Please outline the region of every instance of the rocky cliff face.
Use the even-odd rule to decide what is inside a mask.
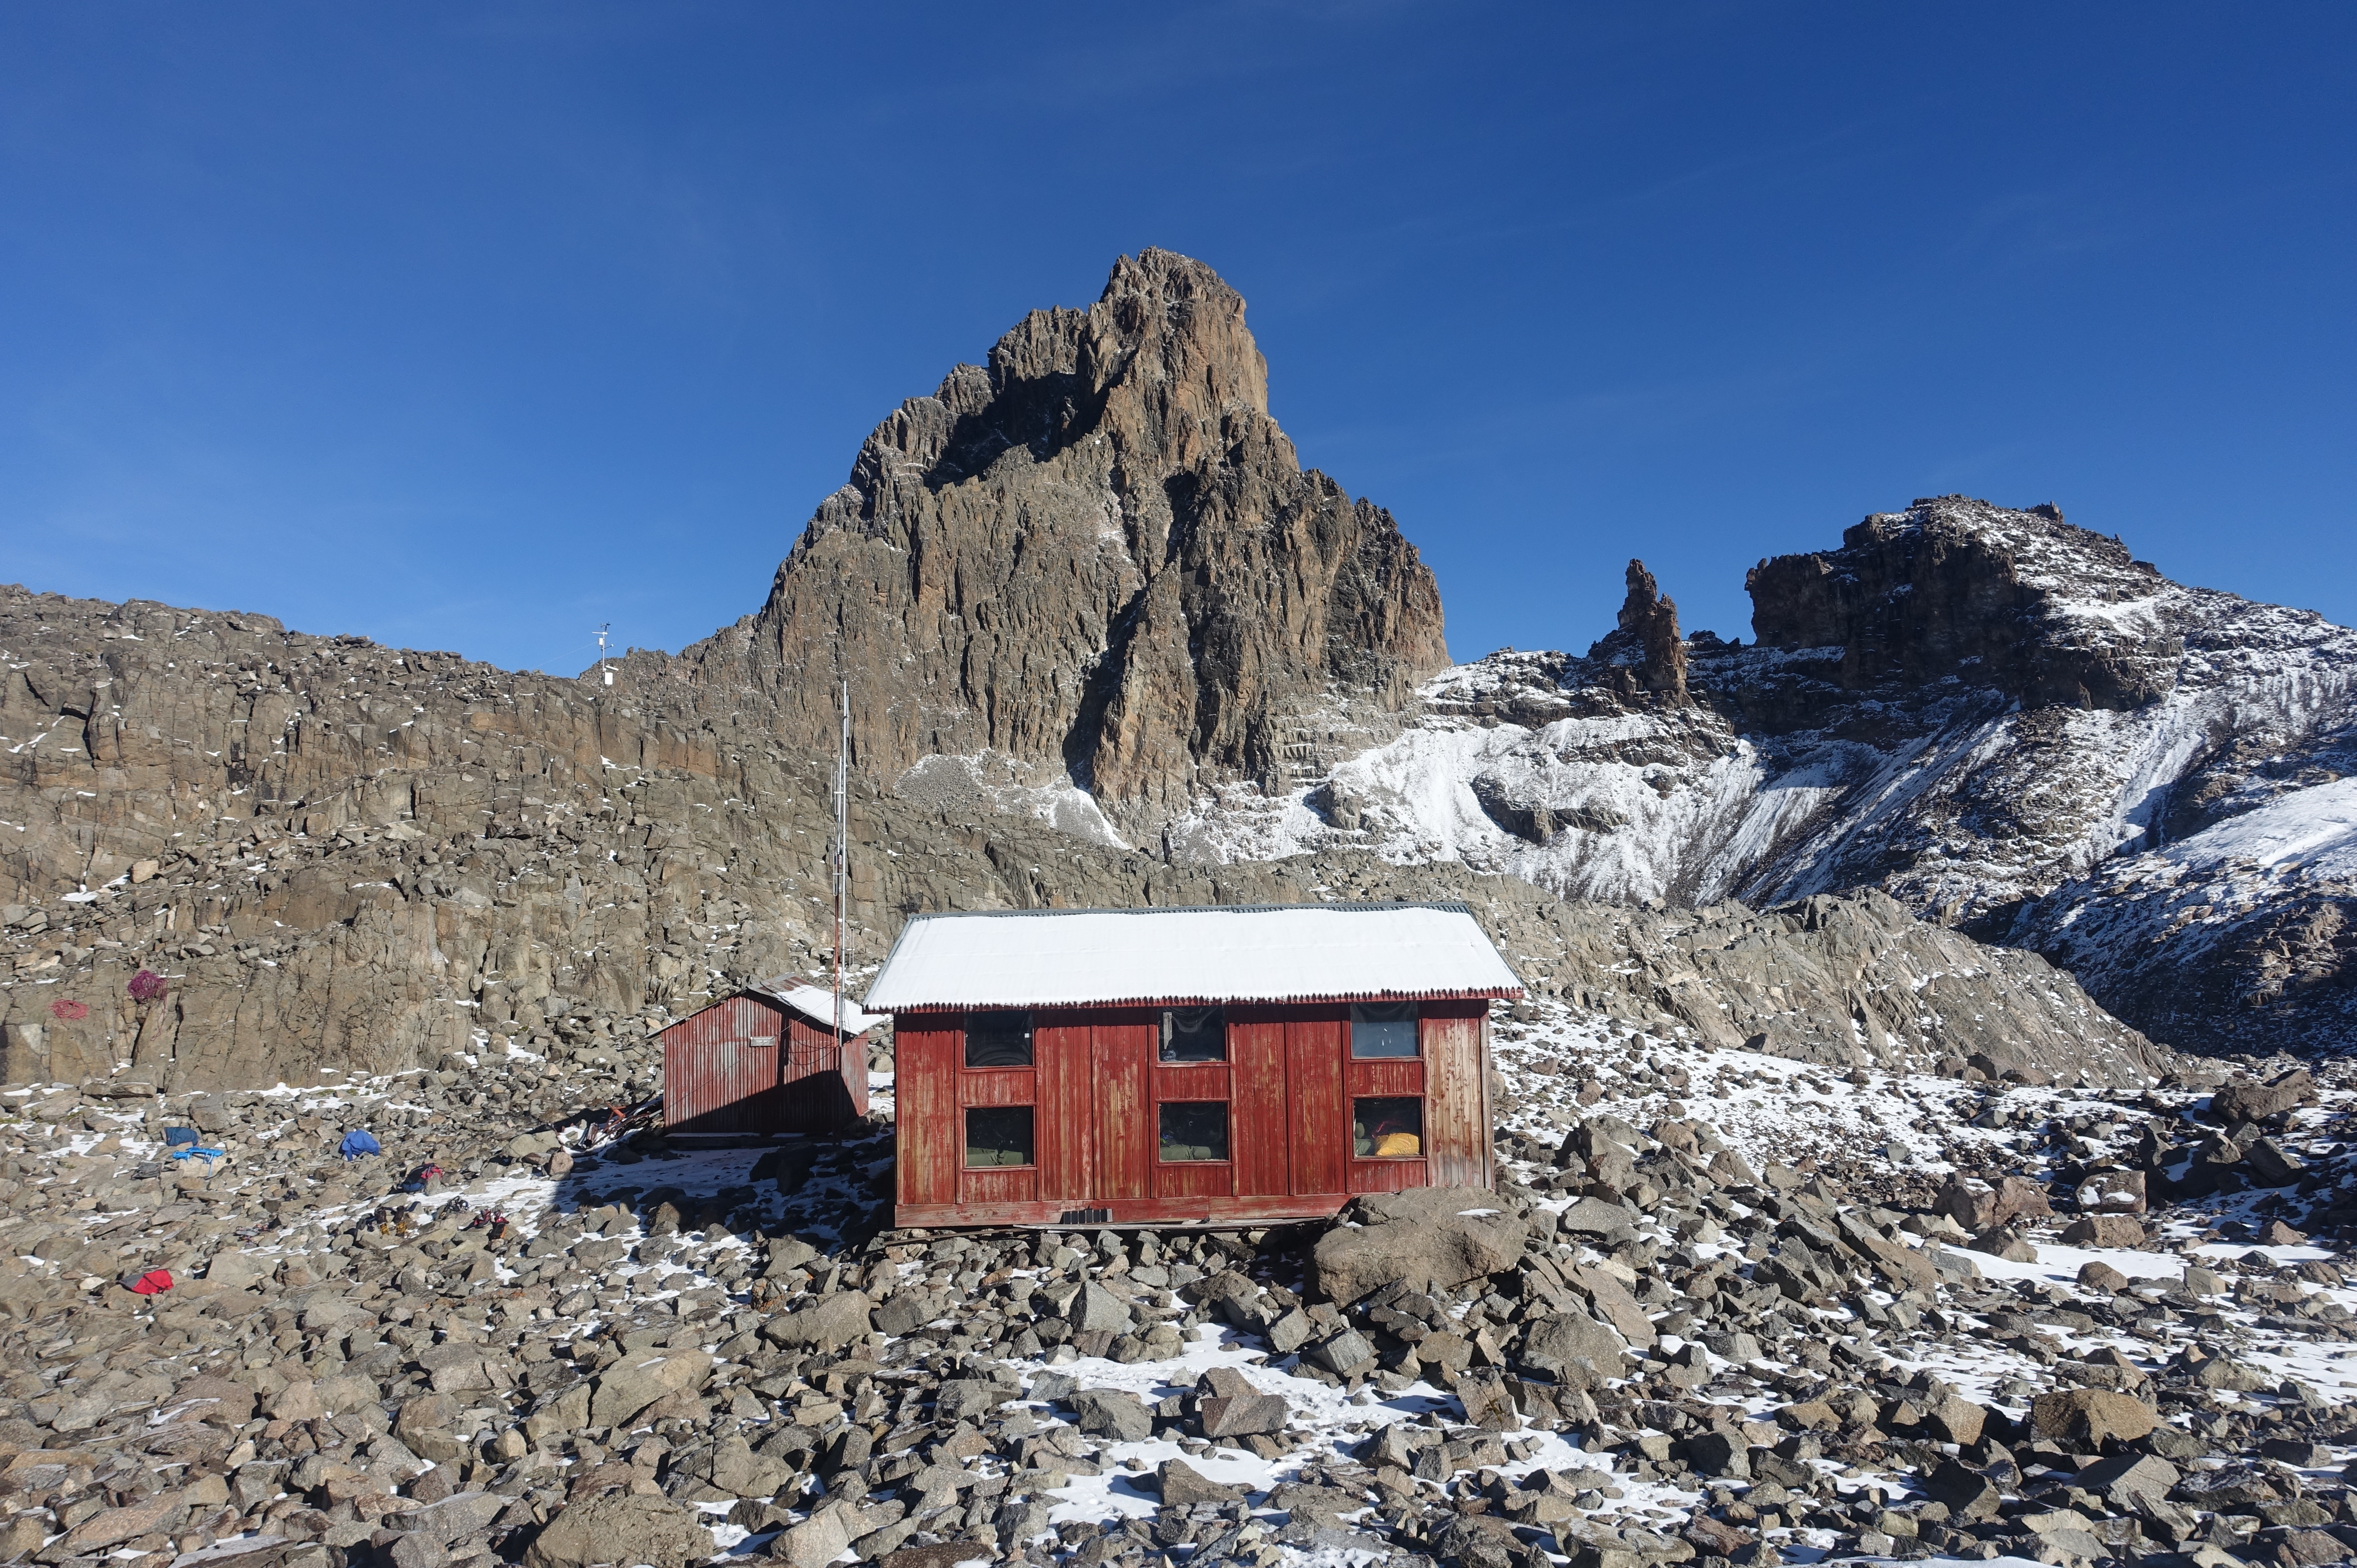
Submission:
[[[780,744],[762,713],[676,675],[661,656],[633,655],[612,688],[286,630],[267,618],[76,600],[0,588],[0,1068],[11,1080],[74,1079],[125,1069],[181,1087],[311,1081],[320,1066],[375,1071],[418,1064],[491,1037],[630,1032],[738,983],[813,964],[827,942],[828,760]],[[904,909],[1068,902],[1075,881],[1111,902],[1221,902],[1268,897],[1272,873],[1198,873],[1109,848],[1081,856],[1050,820],[1062,800],[1009,795],[1010,811],[936,811],[861,782],[853,808],[855,948],[873,961]],[[135,1001],[128,983],[144,968],[167,980],[162,997]]]
[[[1949,496],[1864,521],[1836,551],[1765,561],[1749,575],[1759,642],[1678,636],[1674,608],[1635,563],[1620,626],[1584,656],[1502,653],[1427,682],[1422,715],[1408,731],[1282,800],[1207,800],[1173,829],[1173,843],[1206,860],[1260,858],[1347,843],[1403,862],[1457,858],[1572,896],[1705,906],[1728,895],[1770,904],[1841,888],[1877,886],[1928,918],[2047,951],[2080,969],[2106,1005],[2177,1044],[2297,1047],[2344,1036],[2354,918],[2345,878],[2317,868],[2316,795],[2357,772],[2357,635],[2313,615],[2173,584],[2115,542],[2068,525],[2051,506],[2018,511]],[[2290,823],[2283,831],[2232,825],[2262,811]],[[2118,925],[2110,913],[2131,904],[2145,913]],[[2204,867],[2231,864],[2230,890]]]
[[[1266,366],[1244,324],[1244,301],[1200,262],[1151,249],[1118,263],[1096,306],[1034,312],[998,341],[985,368],[958,366],[931,396],[908,402],[868,437],[846,485],[820,506],[755,617],[681,655],[695,682],[758,692],[780,736],[828,746],[834,731],[832,674],[850,681],[858,760],[876,776],[896,778],[938,756],[971,758],[1028,788],[1076,782],[1131,832],[1149,837],[1169,810],[1225,779],[1284,786],[1393,733],[1419,681],[1448,665],[1437,585],[1389,514],[1300,464],[1268,410]]]
[[[779,746],[763,721],[650,655],[625,661],[612,688],[288,631],[265,618],[73,600],[1,589],[0,822],[0,1077],[14,1082],[119,1079],[188,1090],[317,1081],[322,1069],[381,1073],[514,1046],[596,1057],[748,980],[819,971],[829,938],[825,761]],[[2134,1081],[2159,1059],[2042,961],[1921,925],[1887,900],[1828,899],[1763,915],[1727,904],[1689,917],[1564,902],[1528,883],[1450,863],[1402,866],[1343,847],[1304,860],[1229,865],[1178,864],[1075,836],[1054,820],[1064,801],[1013,789],[948,806],[861,782],[853,805],[852,956],[863,970],[882,956],[906,911],[936,908],[1461,897],[1471,903],[1536,993],[1630,1026],[1823,1062],[1928,1066],[1977,1056],[2102,1083]],[[130,983],[145,970],[165,984],[144,1000]]]
[[[2357,1038],[2357,765],[2339,779],[2286,792],[2159,849],[2118,856],[2022,908],[2007,937],[2066,964],[2165,1037],[2235,1040],[2254,1036],[2312,1053],[2345,1052]]]

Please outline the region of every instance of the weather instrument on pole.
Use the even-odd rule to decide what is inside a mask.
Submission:
[[[835,837],[833,860],[834,931],[834,1038],[839,1050],[845,1039],[844,972],[845,904],[847,896],[847,788],[849,737],[848,688],[846,680],[840,684],[840,741],[834,783]]]
[[[610,623],[601,624],[597,636],[598,650],[598,663],[604,686],[610,686],[614,683],[612,671],[608,662],[607,651]]]

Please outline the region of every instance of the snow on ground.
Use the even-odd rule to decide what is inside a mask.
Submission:
[[[2086,885],[2061,889],[2051,902],[2057,912],[2046,921],[2048,929],[2095,950],[2147,941],[2186,925],[2224,929],[2235,918],[2311,888],[2325,892],[2357,882],[2357,779],[2342,779],[2288,792],[2161,849],[2109,865]]]
[[[2357,779],[2344,779],[2290,792],[2271,802],[2216,824],[2167,849],[2165,855],[2191,871],[2239,861],[2271,869],[2295,862],[2311,877],[2357,877]]]
[[[901,775],[893,787],[898,794],[943,811],[962,809],[1032,818],[1074,838],[1116,849],[1129,848],[1092,795],[1061,773],[1042,779],[1039,764],[1026,764],[1004,754],[985,753],[927,756]]]
[[[1189,858],[1221,863],[1284,858],[1329,847],[1358,847],[1396,865],[1453,860],[1482,872],[1511,874],[1566,895],[1640,901],[1700,884],[1712,888],[1698,901],[1712,902],[1724,882],[1725,852],[1742,833],[1764,778],[1756,752],[1701,711],[1566,718],[1536,728],[1477,723],[1445,711],[1462,701],[1458,688],[1491,680],[1486,664],[1453,669],[1427,683],[1424,699],[1435,710],[1397,738],[1342,761],[1326,777],[1274,797],[1234,786],[1211,792],[1168,829],[1173,849]],[[1484,793],[1495,800],[1538,804],[1554,816],[1544,844],[1507,830],[1483,803]],[[1784,790],[1760,804],[1774,818],[1813,810],[1804,792]]]

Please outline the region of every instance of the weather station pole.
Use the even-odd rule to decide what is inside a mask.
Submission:
[[[834,794],[835,812],[835,840],[834,850],[834,1037],[839,1059],[845,1037],[844,972],[845,908],[847,897],[847,794],[849,733],[848,680],[840,684],[840,738]]]

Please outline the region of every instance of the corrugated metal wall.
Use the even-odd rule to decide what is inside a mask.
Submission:
[[[665,1124],[672,1131],[696,1133],[748,1133],[771,1131],[780,1112],[782,1008],[742,994],[714,1004],[662,1031]]]
[[[838,1050],[831,1026],[814,1026],[788,1010],[787,1058],[779,1130],[808,1133],[836,1132],[865,1116],[868,1106],[866,1039],[855,1037]]]
[[[827,1133],[840,1131],[866,1115],[867,1105],[866,1042],[855,1038],[838,1052],[831,1029],[814,1026],[796,1014],[758,994],[741,994],[713,1004],[662,1032],[666,1129],[694,1134]]]

